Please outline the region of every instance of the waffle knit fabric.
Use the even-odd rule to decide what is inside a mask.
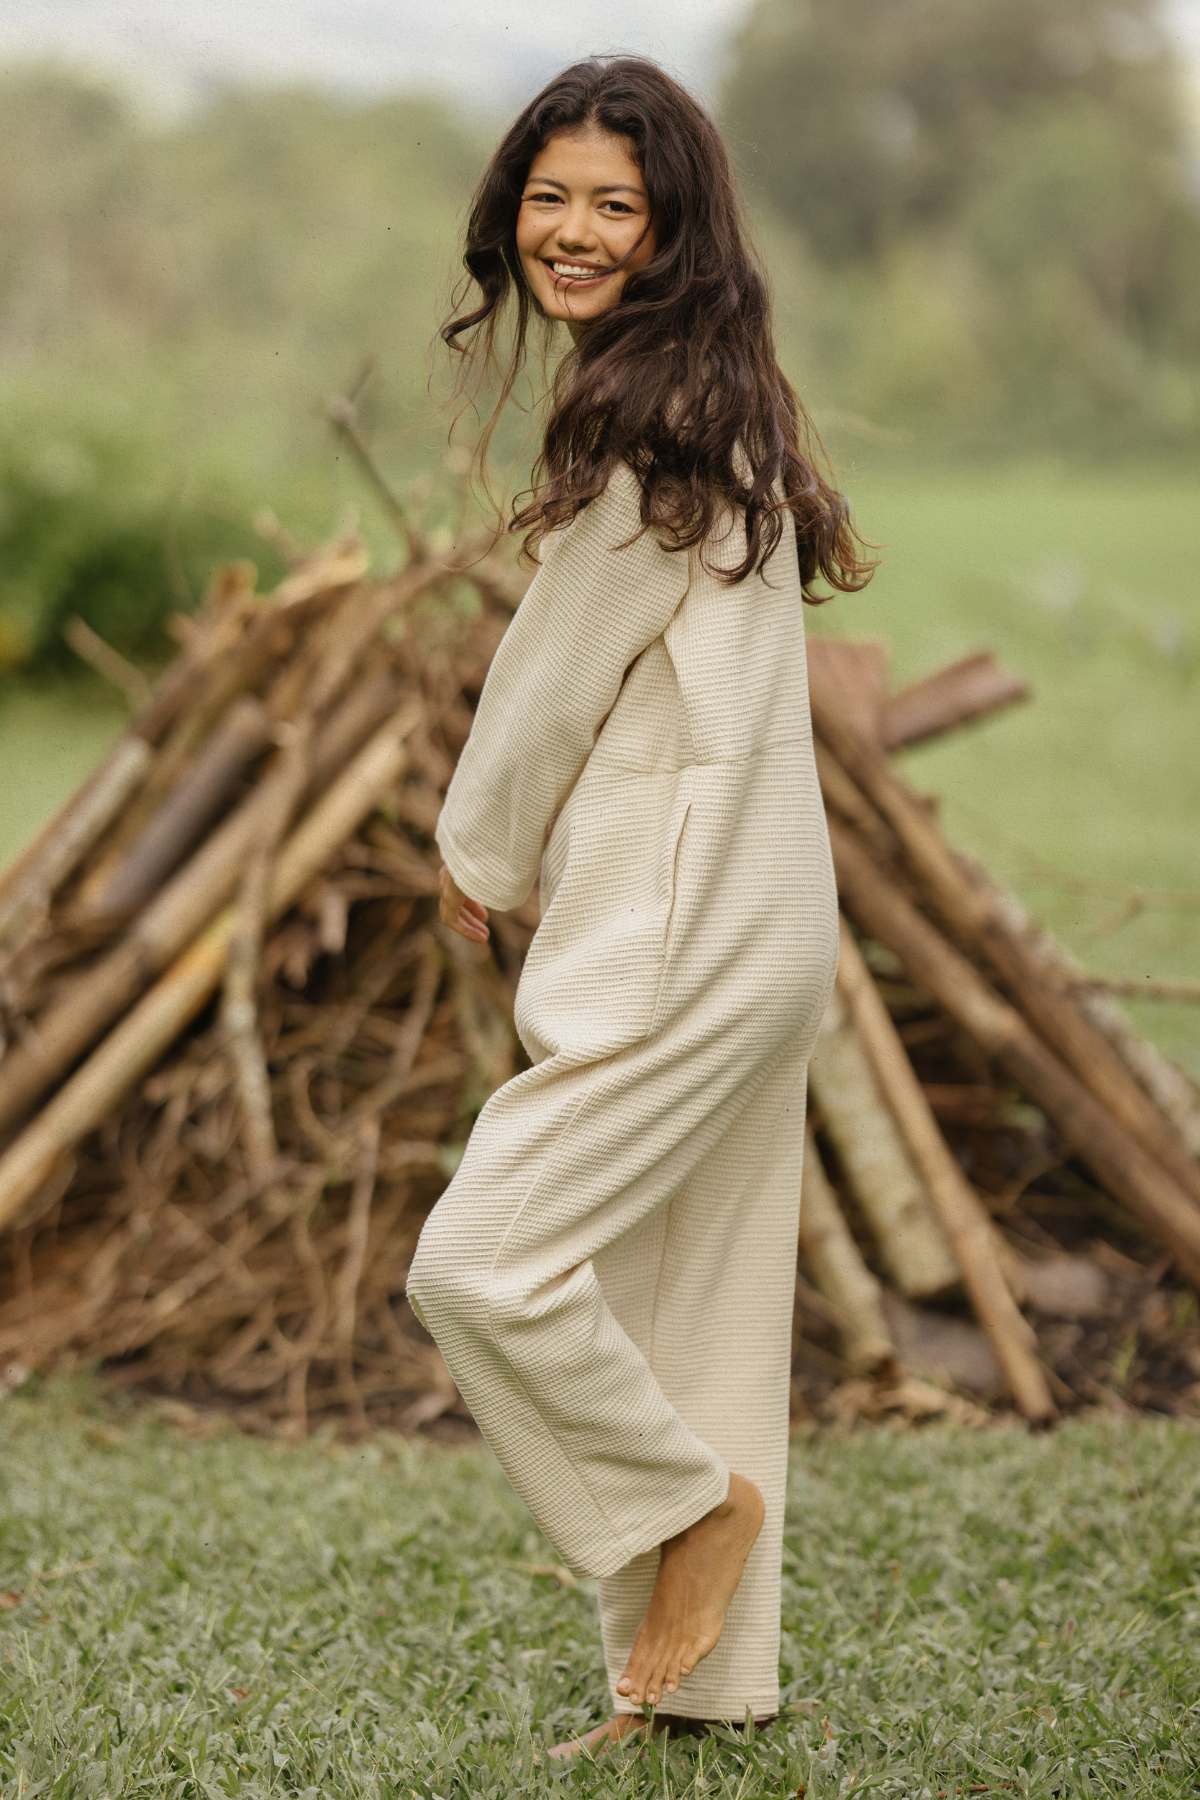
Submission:
[[[614,1689],[653,1590],[660,1544],[725,1499],[733,1469],[759,1484],[767,1509],[717,1644],[659,1709],[690,1718],[763,1716],[779,1709],[780,1583],[788,1440],[791,1332],[809,1059],[835,982],[838,950],[837,892],[812,743],[800,578],[790,520],[764,569],[729,587],[700,566],[699,547],[675,552],[641,521],[639,481],[619,460],[601,494],[543,542],[541,563],[496,651],[434,834],[461,890],[500,911],[524,902],[538,881],[541,916],[515,991],[514,1023],[531,1061],[481,1107],[458,1169],[422,1226],[406,1292],[512,1485],[571,1572],[595,1579],[604,1653],[614,1710],[643,1710]],[[745,554],[744,519],[726,505],[704,544],[708,563],[729,569]]]

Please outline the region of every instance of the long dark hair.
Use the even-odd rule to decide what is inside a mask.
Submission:
[[[736,583],[764,562],[781,538],[783,510],[792,512],[804,600],[818,606],[833,597],[808,591],[818,572],[843,592],[865,587],[878,563],[857,560],[846,498],[822,478],[810,449],[822,441],[775,356],[767,283],[745,229],[730,161],[713,120],[685,89],[648,57],[586,57],[559,72],[520,112],[490,159],[472,198],[462,259],[469,278],[451,300],[457,310],[472,280],[481,289],[481,303],[448,319],[437,335],[472,366],[498,367],[495,345],[503,301],[514,290],[517,310],[512,356],[493,412],[476,446],[480,463],[522,365],[531,313],[544,320],[546,352],[555,322],[531,299],[516,243],[516,222],[530,163],[553,134],[591,124],[629,140],[646,188],[658,246],[652,259],[628,275],[616,303],[592,318],[556,371],[542,448],[533,471],[535,500],[512,514],[507,530],[527,529],[521,553],[602,491],[614,461],[627,460],[642,481],[642,522],[670,531],[679,549],[706,538],[720,497],[745,510],[748,555],[720,577]],[[472,331],[466,349],[456,340]]]

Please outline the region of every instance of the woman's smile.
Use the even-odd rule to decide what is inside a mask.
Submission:
[[[568,286],[573,285],[583,286],[603,280],[614,271],[610,268],[592,268],[563,259],[543,259],[556,285]]]

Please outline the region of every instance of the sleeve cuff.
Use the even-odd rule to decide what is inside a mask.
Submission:
[[[458,887],[470,897],[478,900],[491,909],[502,911],[510,910],[521,904],[532,891],[532,881],[517,891],[501,877],[478,865],[462,848],[440,816],[435,827],[435,838],[445,863]]]

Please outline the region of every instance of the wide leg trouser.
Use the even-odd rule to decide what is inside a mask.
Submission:
[[[630,1337],[643,1350],[661,1387],[682,1416],[731,1468],[755,1481],[764,1495],[765,1517],[713,1650],[671,1694],[662,1693],[658,1710],[692,1717],[742,1719],[748,1705],[756,1718],[778,1711],[783,1526],[788,1462],[791,1341],[807,1084],[807,1055],[798,1051],[779,1059],[770,1076],[669,1202],[594,1258],[605,1297]],[[643,1709],[615,1691],[658,1573],[658,1555],[650,1550],[598,1581],[600,1625],[612,1701],[617,1712]]]
[[[790,1355],[808,1062],[815,1026],[755,1061],[734,1030],[689,1031],[682,1025],[583,1063],[552,1055],[503,1084],[482,1108],[458,1169],[424,1223],[408,1276],[407,1293],[509,1480],[571,1572],[596,1578],[607,1675],[614,1689],[654,1585],[658,1545],[725,1499],[733,1469],[761,1487],[767,1512],[716,1646],[659,1706],[665,1713],[740,1720],[777,1711],[782,1531],[787,1461]],[[613,1691],[616,1710],[642,1710]]]

